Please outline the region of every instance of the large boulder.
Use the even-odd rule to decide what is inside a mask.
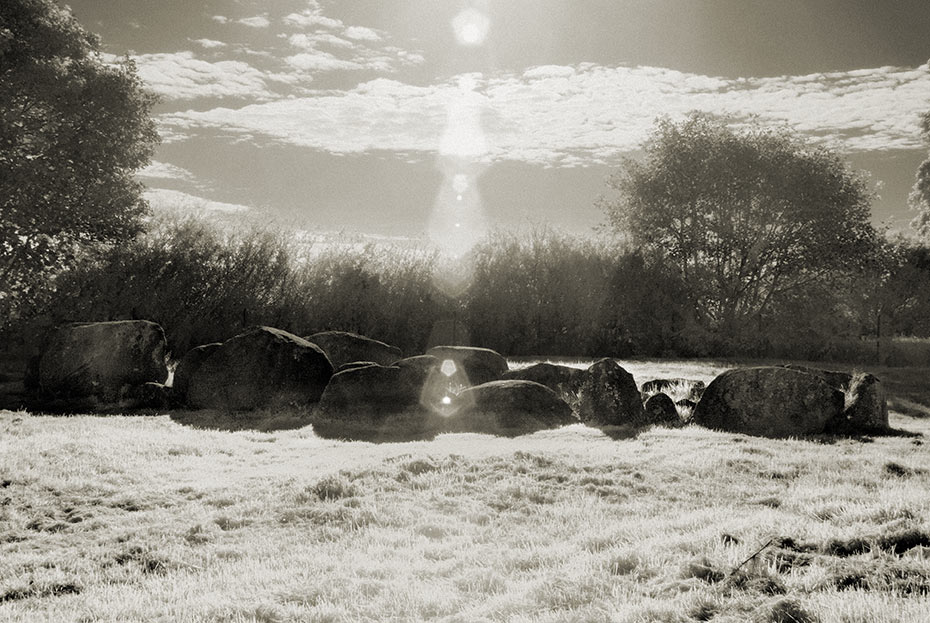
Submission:
[[[786,364],[781,367],[817,376],[826,382],[832,387],[845,392],[850,386],[853,376],[847,372],[827,370],[813,368],[796,364]]]
[[[453,395],[447,386],[446,377],[435,367],[414,364],[389,366],[381,366],[376,364],[341,371],[332,377],[321,399],[314,417],[314,429],[323,436],[369,439],[415,439],[433,432],[438,428],[443,410],[451,405]]]
[[[598,361],[582,372],[578,387],[578,400],[575,405],[576,412],[583,422],[594,425],[624,425],[641,426],[647,424],[641,396],[632,375],[612,359],[606,358]]]
[[[181,404],[187,404],[187,395],[191,378],[201,366],[222,344],[217,342],[198,346],[189,350],[181,359],[176,366],[171,387],[171,394],[174,402]]]
[[[93,397],[103,402],[116,402],[132,387],[150,382],[164,383],[169,375],[165,360],[166,344],[164,332],[158,324],[141,320],[67,324],[57,328],[51,336],[38,362],[38,385],[40,394],[62,398]]]
[[[317,345],[327,354],[334,368],[338,368],[347,363],[364,361],[377,363],[384,366],[389,365],[403,356],[400,349],[380,341],[353,333],[338,331],[326,331],[313,334],[303,338]]]
[[[193,408],[209,408],[236,411],[295,404],[304,405],[317,402],[333,373],[333,367],[326,355],[318,346],[288,332],[268,327],[255,327],[226,341],[202,360],[187,381],[186,403]]]
[[[682,378],[670,378],[666,379],[656,379],[645,382],[641,388],[641,393],[646,397],[659,393],[664,393],[669,394],[675,390],[680,394],[682,399],[699,400],[706,387],[704,381]]]
[[[845,407],[842,413],[828,423],[826,427],[827,432],[844,435],[865,434],[884,431],[889,429],[887,401],[885,392],[880,379],[870,374],[862,373],[854,375],[846,372],[817,369],[793,364],[789,364],[784,367],[806,373],[822,379],[835,389],[843,391],[845,395]]]
[[[336,368],[335,373],[341,372],[346,370],[358,368],[371,366],[375,366],[380,365],[375,362],[369,361],[355,361],[351,362],[345,363]]]
[[[164,385],[159,383],[150,382],[141,385],[133,386],[123,397],[122,403],[130,408],[139,409],[153,409],[157,410],[169,408],[170,404],[170,395],[169,388]]]
[[[437,346],[428,350],[426,354],[436,357],[443,365],[448,361],[453,362],[458,370],[464,371],[470,385],[478,385],[499,379],[508,369],[508,363],[498,352],[485,348],[455,346]]]
[[[843,413],[844,395],[821,378],[807,373],[782,367],[758,367],[731,370],[724,372],[712,381],[695,408],[692,421],[705,427],[732,432],[768,437],[784,437],[822,433],[829,422]]]
[[[552,390],[542,384],[521,380],[494,381],[468,388],[456,396],[456,401],[463,405],[448,419],[448,429],[457,432],[478,432],[513,436],[561,426],[577,422],[570,407]]]
[[[431,355],[419,355],[394,361],[391,365],[406,369],[408,368],[418,370],[425,375],[440,368],[442,362],[437,358]]]
[[[676,425],[682,423],[678,413],[675,402],[665,393],[659,392],[647,399],[644,405],[645,419],[649,424],[668,425]]]
[[[853,376],[847,389],[845,407],[844,412],[827,424],[828,432],[850,435],[865,434],[889,430],[888,411],[885,391],[880,380],[873,375],[864,373]]]
[[[541,384],[553,390],[562,400],[571,405],[576,401],[579,385],[583,371],[572,367],[547,363],[539,363],[525,368],[507,371],[502,375],[501,380],[521,380],[530,381]]]
[[[426,409],[421,403],[421,394],[427,375],[417,368],[402,368],[398,366],[382,366],[375,364],[340,371],[333,376],[322,395],[317,412],[326,419],[377,422],[395,415],[420,413]]]

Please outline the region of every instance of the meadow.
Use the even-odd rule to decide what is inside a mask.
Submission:
[[[444,434],[431,441],[381,444],[322,439],[296,415],[267,414],[291,425],[285,430],[261,430],[244,424],[228,431],[184,425],[192,414],[50,417],[0,410],[0,621],[329,622],[368,621],[725,622],[926,623],[930,602],[930,461],[927,369],[871,369],[885,380],[893,399],[913,405],[892,411],[893,435],[863,438],[762,439],[696,428],[596,429],[578,425],[510,439],[474,434]],[[709,380],[733,362],[623,362],[639,382],[664,375]]]

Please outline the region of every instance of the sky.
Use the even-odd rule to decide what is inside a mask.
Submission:
[[[596,200],[609,192],[604,179],[639,148],[659,115],[679,119],[692,109],[785,125],[842,154],[854,168],[870,172],[880,197],[873,207],[874,222],[902,229],[911,218],[906,199],[927,148],[919,142],[918,117],[930,107],[930,2],[923,0],[330,0],[70,0],[71,11],[86,28],[101,35],[107,58],[132,56],[146,85],[162,97],[155,111],[162,142],[151,165],[141,173],[152,206],[279,222],[314,231],[344,231],[385,237],[433,239],[452,250],[462,250],[489,229],[548,226],[585,233],[606,220]]]

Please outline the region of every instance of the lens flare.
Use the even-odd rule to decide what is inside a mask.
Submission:
[[[443,181],[428,226],[428,235],[447,258],[459,261],[487,234],[487,224],[477,183],[478,174],[487,166],[485,161],[490,150],[482,125],[481,116],[487,105],[486,97],[478,91],[480,74],[462,75],[458,81],[458,93],[447,103],[447,124],[439,145],[439,167],[443,174]],[[450,280],[442,280],[445,292]]]
[[[454,361],[450,359],[447,359],[442,362],[440,370],[443,374],[448,377],[452,377],[456,373],[457,369]]]
[[[490,21],[486,15],[474,8],[469,8],[460,12],[452,21],[452,26],[456,36],[457,41],[463,46],[474,47],[482,45],[485,41],[490,27]]]
[[[456,173],[453,179],[453,190],[461,196],[470,186],[468,175],[461,173]]]

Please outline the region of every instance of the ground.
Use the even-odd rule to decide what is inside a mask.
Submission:
[[[515,621],[717,621],[926,622],[930,602],[930,420],[893,412],[892,424],[901,434],[866,438],[759,439],[697,428],[600,431],[580,425],[509,439],[469,434],[443,435],[431,441],[377,444],[320,439],[309,426],[272,432],[207,430],[184,425],[168,416],[47,417],[0,411],[0,621]],[[709,380],[725,365],[687,362],[628,366],[640,382],[658,376],[688,376]],[[909,386],[913,401],[926,405],[919,386]]]

